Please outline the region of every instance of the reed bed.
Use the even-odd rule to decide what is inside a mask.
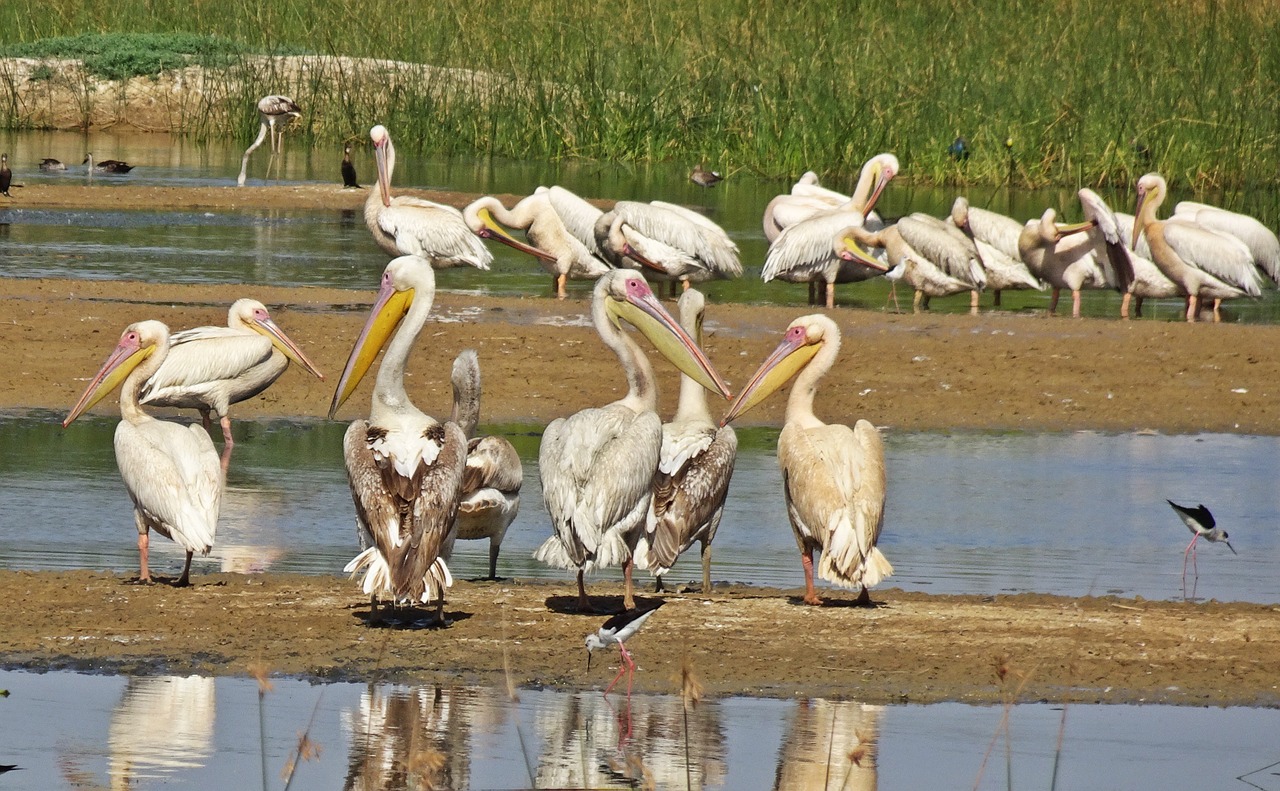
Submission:
[[[634,162],[705,160],[722,170],[788,177],[814,167],[829,180],[851,180],[870,153],[896,151],[910,177],[935,184],[1127,185],[1148,170],[1160,170],[1176,183],[1211,189],[1250,189],[1279,183],[1280,5],[1233,0],[1118,3],[1113,0],[963,0],[945,7],[929,0],[689,3],[672,0],[585,5],[554,0],[502,3],[492,0],[440,0],[405,14],[365,0],[222,0],[163,5],[137,0],[10,0],[0,5],[0,48],[86,32],[178,33],[198,28],[226,41],[233,61],[214,74],[225,86],[182,117],[187,135],[247,138],[254,131],[253,99],[270,91],[306,95],[303,132],[325,142],[364,134],[373,120],[388,124],[400,145],[426,153],[475,152],[520,158],[574,158]],[[13,78],[0,69],[0,124],[25,125],[11,95]],[[332,57],[302,73],[264,56],[298,52]],[[371,72],[346,57],[394,61]],[[958,136],[967,140],[967,158],[957,158],[947,149]]]

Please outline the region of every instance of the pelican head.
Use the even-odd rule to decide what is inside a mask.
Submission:
[[[813,314],[795,319],[787,328],[782,341],[754,374],[735,400],[721,422],[722,426],[737,418],[788,382],[806,366],[829,340],[839,341],[839,331],[834,322],[822,314]]]
[[[88,386],[82,396],[62,423],[64,428],[114,390],[144,361],[162,347],[167,351],[169,336],[168,326],[158,321],[151,320],[133,323],[124,330],[119,342]]]
[[[427,261],[419,256],[405,255],[391,260],[384,269],[378,294],[369,316],[351,352],[338,384],[328,414],[330,420],[356,388],[382,349],[412,306],[416,291],[420,288],[424,291],[428,300],[433,299],[435,287],[434,273]]]
[[[895,155],[888,153],[882,153],[873,157],[864,165],[862,173],[863,178],[869,177],[874,179],[874,188],[866,203],[861,209],[865,215],[870,213],[888,182],[894,178],[899,171],[899,162]]]
[[[1146,174],[1139,179],[1136,186],[1137,192],[1136,203],[1134,212],[1135,218],[1130,247],[1135,250],[1137,242],[1143,230],[1148,222],[1154,219],[1155,210],[1164,200],[1167,188],[1165,180],[1158,173],[1152,172]],[[1147,212],[1150,216],[1144,216],[1144,209],[1147,205],[1151,207]]]
[[[520,241],[509,234],[503,226],[494,218],[491,207],[495,204],[502,206],[499,200],[491,196],[485,196],[463,207],[463,216],[465,223],[474,234],[483,239],[490,239],[506,245],[516,250],[546,261],[557,261],[556,256]]]
[[[969,213],[970,205],[967,199],[963,196],[958,196],[953,203],[949,217],[953,225],[960,229],[971,239],[973,238],[973,233],[969,223]]]
[[[837,255],[843,260],[857,263],[880,272],[888,272],[888,266],[872,256],[858,245],[853,235],[860,226],[853,226],[838,233],[835,238],[834,249]]]
[[[388,131],[385,126],[379,124],[370,129],[370,138],[374,146],[379,191],[384,206],[391,206],[390,181],[395,162],[395,151]]]
[[[660,353],[680,370],[706,388],[727,398],[732,396],[728,387],[692,338],[662,306],[643,277],[637,271],[613,270],[597,280],[594,299],[603,301],[604,310],[611,323],[620,329],[620,321],[624,320],[641,332]]]
[[[241,299],[233,303],[229,311],[229,324],[238,324],[268,337],[271,341],[273,346],[293,362],[301,366],[321,380],[325,378],[318,369],[272,319],[266,307],[260,302],[250,299]]]

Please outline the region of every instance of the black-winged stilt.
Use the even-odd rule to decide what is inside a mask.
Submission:
[[[1217,527],[1215,520],[1208,508],[1201,504],[1194,508],[1179,505],[1170,500],[1166,500],[1180,518],[1193,533],[1193,538],[1184,551],[1183,577],[1185,577],[1188,552],[1191,557],[1194,570],[1198,578],[1198,568],[1195,562],[1196,558],[1195,547],[1197,540],[1202,537],[1211,542],[1223,542],[1234,554],[1238,554],[1229,542],[1227,532]]]
[[[590,669],[592,651],[603,648],[615,642],[620,650],[621,664],[617,675],[604,691],[606,697],[625,672],[629,672],[627,696],[630,698],[635,665],[623,642],[634,636],[654,612],[666,602],[660,602],[644,610],[638,608],[626,610],[611,617],[595,632],[586,636],[585,643],[588,653],[587,669]]]

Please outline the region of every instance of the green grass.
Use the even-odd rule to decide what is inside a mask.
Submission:
[[[9,44],[0,49],[0,55],[33,58],[80,59],[90,75],[113,80],[157,74],[163,71],[195,65],[226,69],[246,51],[244,47],[216,37],[179,33],[137,33],[107,35],[87,34],[49,38],[29,42]]]
[[[1198,188],[1239,189],[1280,184],[1280,112],[1280,5],[1232,0],[1163,0],[1157,3],[1118,3],[1113,0],[969,0],[947,5],[927,0],[768,2],[736,0],[569,3],[562,0],[449,0],[420,4],[409,15],[367,0],[203,0],[166,6],[145,0],[8,0],[0,6],[0,47],[86,33],[211,31],[217,57],[232,57],[226,106],[212,106],[190,134],[243,137],[253,129],[251,93],[292,92],[307,111],[303,132],[327,142],[365,133],[374,120],[388,124],[400,145],[427,153],[476,152],[523,158],[580,158],[631,162],[704,160],[721,170],[790,177],[812,167],[830,180],[853,175],[870,154],[892,149],[912,179],[947,184],[1127,184],[1149,169]],[[495,74],[498,82],[404,75],[396,79],[364,79],[346,72],[286,78],[247,54],[288,52],[384,58]],[[970,141],[971,158],[957,163],[946,151],[957,134]],[[13,104],[0,95],[0,123],[22,124],[3,109]]]

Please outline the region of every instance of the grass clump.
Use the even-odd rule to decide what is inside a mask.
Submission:
[[[218,37],[185,33],[111,33],[62,36],[3,46],[0,55],[12,57],[77,59],[82,61],[88,74],[107,79],[118,80],[154,74],[191,65],[221,68],[231,65],[245,50],[243,46]]]

